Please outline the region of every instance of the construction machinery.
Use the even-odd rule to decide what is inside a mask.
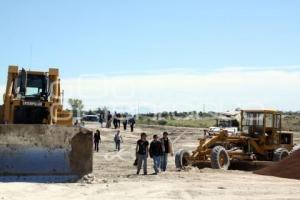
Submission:
[[[3,104],[0,108],[0,175],[63,175],[80,176],[92,172],[92,132],[81,127],[76,127],[72,126],[72,113],[63,109],[60,84],[59,70],[51,67],[48,72],[32,71],[23,69],[19,70],[18,66],[8,66],[8,72],[6,90],[3,99]]]
[[[175,163],[177,168],[184,168],[185,166],[203,162],[210,162],[212,168],[217,169],[228,169],[232,161],[279,161],[288,156],[293,147],[293,133],[285,131],[282,131],[281,120],[281,113],[273,110],[241,110],[240,131],[236,134],[230,134],[226,129],[222,129],[218,132],[211,135],[207,135],[203,138],[199,139],[199,146],[191,154],[187,151],[182,149],[177,152],[175,156]]]
[[[206,136],[206,134],[211,135],[221,131],[222,130],[227,130],[230,134],[234,134],[238,133],[239,125],[240,122],[237,120],[235,116],[218,116],[220,117],[216,118],[216,122],[215,126],[211,127],[210,127],[204,131]]]

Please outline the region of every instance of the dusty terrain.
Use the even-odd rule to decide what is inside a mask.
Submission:
[[[255,175],[250,172],[235,170],[223,171],[208,169],[210,168],[199,169],[195,167],[191,167],[186,171],[179,172],[175,170],[174,159],[170,157],[169,162],[169,171],[158,175],[139,176],[135,175],[136,170],[133,165],[135,143],[141,131],[145,131],[150,136],[155,133],[160,134],[165,130],[169,131],[171,139],[175,140],[174,150],[182,148],[190,150],[194,148],[197,144],[197,138],[202,135],[201,130],[193,128],[157,127],[147,127],[143,126],[136,129],[134,133],[126,132],[122,131],[124,141],[121,152],[117,153],[114,149],[113,136],[115,130],[111,129],[101,129],[102,143],[100,146],[100,152],[94,154],[94,171],[92,175],[75,183],[62,183],[58,184],[44,183],[0,183],[0,200],[29,199],[33,200],[38,199],[136,199],[217,199],[229,200],[240,199],[300,199],[300,181],[280,178]],[[149,175],[153,172],[151,159],[149,159],[148,168]],[[97,124],[88,126],[94,129],[99,128]],[[296,134],[297,141],[299,141],[299,134]]]

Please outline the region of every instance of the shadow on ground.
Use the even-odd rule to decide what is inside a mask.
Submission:
[[[273,162],[257,161],[235,161],[231,162],[229,170],[233,170],[250,171],[255,171],[271,165],[273,164]],[[194,167],[198,167],[200,169],[207,168],[211,168],[210,162],[204,162],[202,163],[197,163],[193,164]]]
[[[0,176],[0,182],[8,183],[13,182],[18,182],[35,183],[72,183],[76,182],[81,178],[77,176],[60,176],[56,175],[54,176]]]

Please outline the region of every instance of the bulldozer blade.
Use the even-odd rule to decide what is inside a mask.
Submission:
[[[53,176],[68,175],[80,177],[91,172],[92,172],[93,162],[93,141],[92,132],[86,129],[78,127],[68,127],[52,125],[0,125],[0,176]]]

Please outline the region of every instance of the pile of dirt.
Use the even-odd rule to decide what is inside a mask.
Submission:
[[[254,173],[262,175],[273,176],[279,177],[292,179],[296,179],[300,180],[300,150],[296,150],[296,151],[292,153],[289,157],[271,166],[255,171]]]

